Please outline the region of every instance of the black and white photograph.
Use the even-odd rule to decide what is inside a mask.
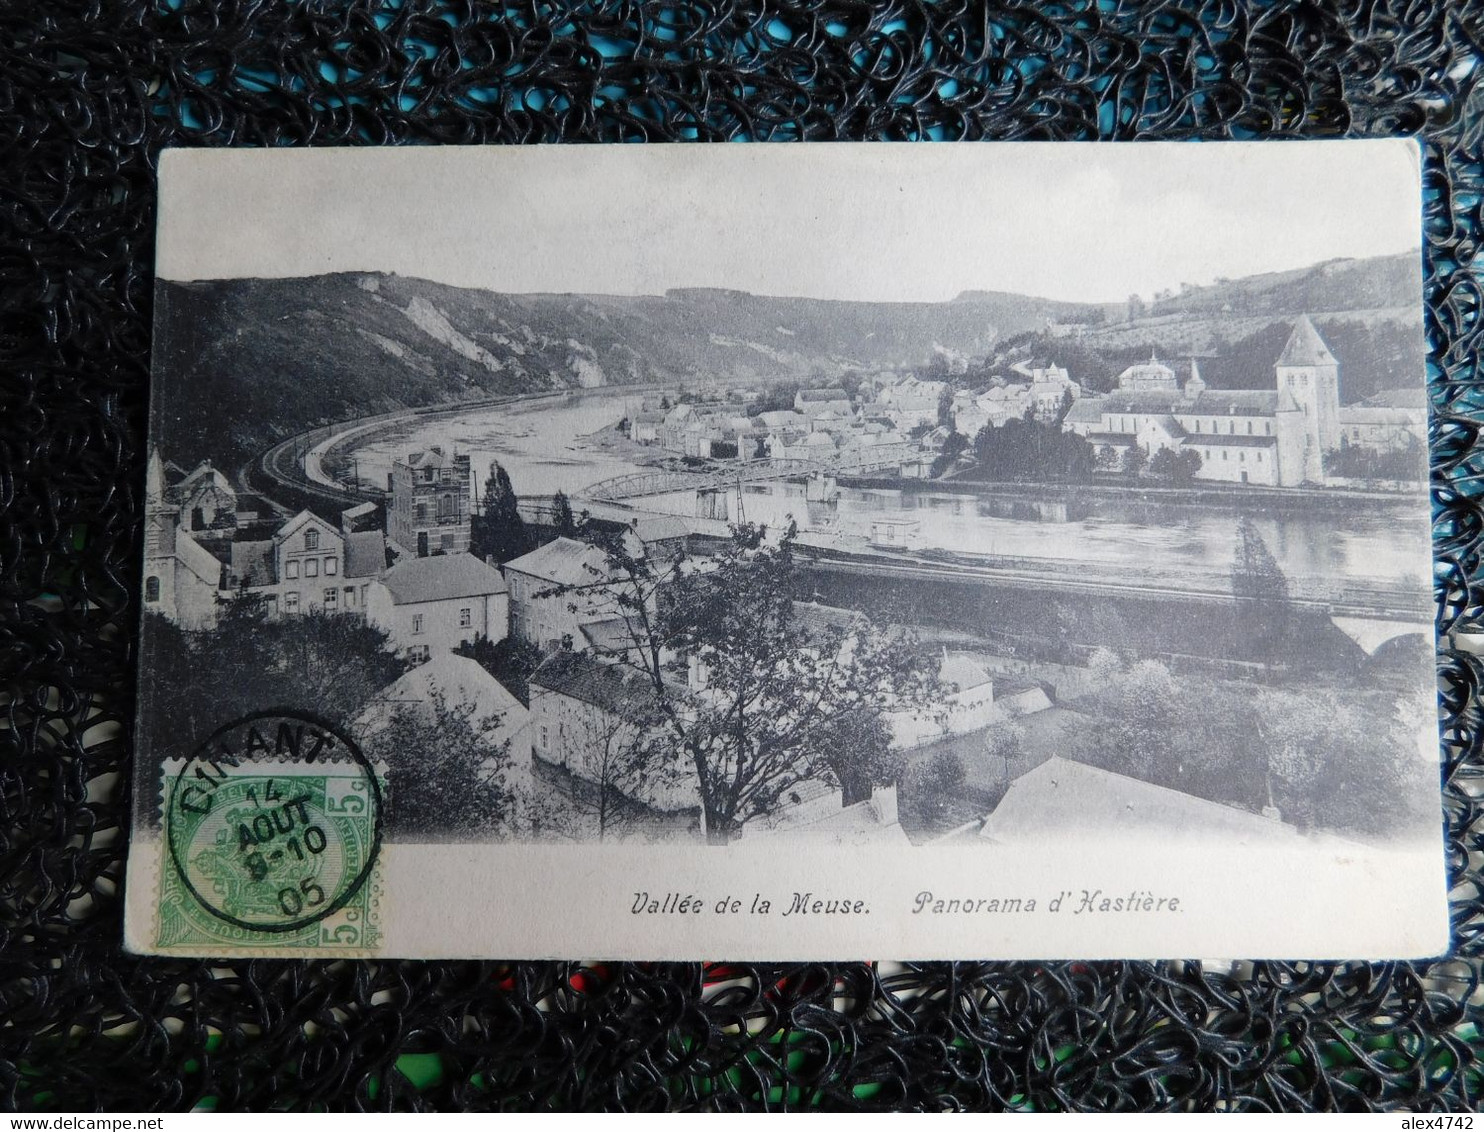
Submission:
[[[352,741],[381,779],[380,946],[388,954],[506,954],[520,945],[488,923],[565,904],[529,954],[615,947],[614,957],[657,958],[705,944],[785,958],[889,940],[903,956],[996,955],[1219,953],[1427,954],[1445,945],[1417,154],[1411,142],[1266,144],[838,146],[168,153],[163,166],[148,462],[134,865],[158,878],[165,779],[223,726],[267,710],[306,713]],[[156,881],[130,893],[131,947],[155,951]],[[1283,861],[1288,882],[1224,882],[1230,861]],[[777,886],[768,860],[816,863],[821,881]],[[1357,931],[1350,900],[1362,892],[1395,910]]]

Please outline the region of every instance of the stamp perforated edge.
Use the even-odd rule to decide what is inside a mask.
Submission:
[[[144,842],[150,857],[147,921],[134,925],[143,931],[125,940],[139,953],[196,957],[237,957],[370,958],[384,953],[383,903],[385,898],[384,865],[387,846],[382,842],[366,878],[355,895],[363,901],[366,915],[365,929],[372,933],[372,943],[355,946],[321,942],[308,946],[299,935],[284,937],[268,931],[257,933],[251,943],[236,944],[218,940],[165,945],[160,942],[167,876],[172,867],[166,818],[171,785],[192,759],[172,758],[161,761],[154,798],[160,820],[157,828],[151,821]],[[281,774],[286,778],[333,770],[364,770],[361,760],[334,755],[320,758],[278,757],[255,765],[255,772]],[[387,796],[387,768],[384,762],[365,762],[371,768],[384,804]],[[137,881],[137,866],[131,879]]]

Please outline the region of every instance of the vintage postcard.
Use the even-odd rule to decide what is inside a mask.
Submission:
[[[175,151],[161,159],[153,389],[149,431],[133,842],[127,880],[127,947],[150,954],[645,959],[1423,957],[1448,949],[1433,632],[1418,147],[1397,140],[1247,144],[682,146]]]

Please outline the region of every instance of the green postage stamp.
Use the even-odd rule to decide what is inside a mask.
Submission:
[[[166,848],[159,888],[156,945],[163,951],[198,953],[232,949],[324,950],[328,954],[374,950],[380,943],[378,866],[385,784],[347,736],[324,722],[297,712],[262,712],[219,728],[188,761],[165,764],[162,777],[162,813]]]

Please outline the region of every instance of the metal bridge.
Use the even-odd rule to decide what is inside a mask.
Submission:
[[[674,492],[703,492],[737,487],[743,484],[804,477],[815,474],[836,474],[833,468],[819,462],[803,459],[783,458],[738,462],[725,468],[688,471],[657,470],[620,476],[594,484],[580,492],[582,498],[604,502],[614,502]]]

